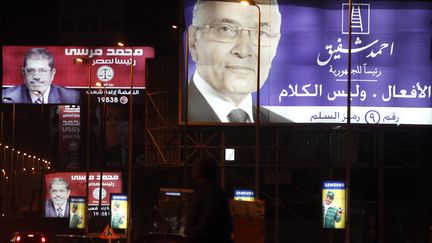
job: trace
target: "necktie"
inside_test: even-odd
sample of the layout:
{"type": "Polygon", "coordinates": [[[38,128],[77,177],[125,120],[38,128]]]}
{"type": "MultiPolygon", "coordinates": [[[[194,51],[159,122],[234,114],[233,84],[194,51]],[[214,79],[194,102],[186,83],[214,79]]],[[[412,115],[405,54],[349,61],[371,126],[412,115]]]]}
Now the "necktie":
{"type": "Polygon", "coordinates": [[[230,112],[227,117],[230,122],[237,122],[246,123],[249,119],[249,117],[247,113],[243,110],[239,108],[237,109],[235,109],[230,112]]]}
{"type": "Polygon", "coordinates": [[[60,207],[58,207],[57,210],[57,217],[62,217],[63,216],[62,212],[62,208],[60,207]]]}
{"type": "Polygon", "coordinates": [[[41,97],[38,97],[34,102],[34,104],[42,104],[42,100],[41,97]]]}

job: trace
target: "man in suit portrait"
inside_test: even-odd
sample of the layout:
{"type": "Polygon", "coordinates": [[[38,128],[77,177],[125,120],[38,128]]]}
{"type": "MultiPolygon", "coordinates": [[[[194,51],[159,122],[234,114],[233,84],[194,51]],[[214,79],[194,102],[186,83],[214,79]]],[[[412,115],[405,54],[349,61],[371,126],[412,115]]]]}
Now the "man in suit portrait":
{"type": "MultiPolygon", "coordinates": [[[[187,119],[191,122],[225,122],[252,123],[257,120],[257,110],[250,93],[257,91],[258,39],[258,9],[254,6],[243,6],[238,2],[219,0],[197,0],[193,10],[192,25],[188,28],[190,54],[196,65],[196,70],[188,85],[188,102],[187,119]]],[[[257,2],[261,10],[260,37],[260,87],[262,87],[268,77],[272,61],[276,54],[280,38],[281,16],[277,0],[261,0],[257,2]]],[[[260,107],[260,122],[290,122],[289,120],[263,107],[260,107]]]]}
{"type": "Polygon", "coordinates": [[[50,197],[45,203],[45,217],[60,217],[65,218],[69,217],[69,197],[71,190],[70,190],[68,181],[63,178],[54,178],[50,183],[49,193],[50,197]]]}
{"type": "Polygon", "coordinates": [[[2,90],[2,98],[8,98],[8,100],[12,100],[16,103],[33,104],[59,104],[80,104],[80,96],[79,91],[55,85],[52,84],[56,73],[56,69],[54,66],[54,58],[51,52],[44,48],[32,48],[25,53],[23,61],[22,72],[24,83],[2,90]]]}

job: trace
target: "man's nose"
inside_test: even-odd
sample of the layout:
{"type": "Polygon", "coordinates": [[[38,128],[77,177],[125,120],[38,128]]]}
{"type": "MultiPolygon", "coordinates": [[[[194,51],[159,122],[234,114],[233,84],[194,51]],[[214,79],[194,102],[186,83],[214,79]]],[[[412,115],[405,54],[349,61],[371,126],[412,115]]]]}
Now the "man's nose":
{"type": "Polygon", "coordinates": [[[245,30],[242,30],[238,35],[235,41],[234,42],[235,44],[231,51],[232,54],[240,58],[242,58],[249,57],[253,55],[254,51],[249,31],[245,30]]]}
{"type": "Polygon", "coordinates": [[[36,73],[32,78],[34,80],[35,80],[39,81],[41,78],[41,76],[40,75],[36,73]]]}

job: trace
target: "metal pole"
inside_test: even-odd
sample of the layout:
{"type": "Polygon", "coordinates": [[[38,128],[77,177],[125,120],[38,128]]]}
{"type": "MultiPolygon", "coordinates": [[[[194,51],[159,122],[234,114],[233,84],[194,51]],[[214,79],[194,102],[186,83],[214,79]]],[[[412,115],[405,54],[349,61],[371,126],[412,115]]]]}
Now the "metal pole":
{"type": "MultiPolygon", "coordinates": [[[[43,213],[43,207],[44,203],[43,196],[43,184],[44,186],[43,179],[43,169],[41,170],[40,187],[39,196],[40,200],[39,205],[39,209],[41,213],[42,215],[43,213]]],[[[44,95],[40,92],[39,92],[41,96],[41,102],[42,100],[41,107],[41,122],[40,120],[41,126],[40,124],[41,128],[40,134],[42,135],[40,137],[42,138],[44,133],[43,131],[44,125],[43,127],[44,108],[44,104],[45,100],[44,99],[44,95]]],[[[44,154],[44,143],[41,143],[41,154],[44,154]]]]}
{"type": "Polygon", "coordinates": [[[3,138],[4,136],[4,116],[3,105],[3,101],[1,104],[1,111],[0,120],[1,122],[0,127],[1,131],[0,138],[0,142],[4,142],[3,138]]]}
{"type": "MultiPolygon", "coordinates": [[[[349,71],[347,78],[347,117],[346,142],[346,148],[345,155],[346,153],[345,164],[345,178],[346,188],[345,207],[346,205],[345,212],[345,243],[349,243],[350,241],[350,196],[351,167],[352,153],[352,138],[351,115],[351,72],[349,71]]],[[[348,35],[348,71],[351,70],[351,46],[352,48],[351,41],[352,35],[351,22],[352,4],[352,0],[349,0],[348,23],[349,32],[348,35]]]]}
{"type": "Polygon", "coordinates": [[[131,210],[132,198],[131,192],[132,192],[131,186],[132,180],[132,170],[133,148],[133,74],[134,56],[133,51],[134,53],[134,49],[132,48],[131,56],[130,75],[130,82],[129,115],[129,137],[128,166],[128,202],[127,206],[128,210],[127,225],[127,243],[131,243],[131,220],[132,214],[131,210]]]}
{"type": "Polygon", "coordinates": [[[87,104],[87,123],[86,140],[87,144],[86,153],[86,197],[85,218],[85,234],[87,238],[89,234],[89,212],[88,208],[89,200],[89,175],[90,153],[90,132],[91,128],[90,115],[91,100],[90,102],[91,96],[91,65],[88,59],[85,59],[84,65],[85,64],[89,65],[88,66],[88,90],[87,99],[88,97],[87,104]]]}
{"type": "Polygon", "coordinates": [[[99,184],[100,182],[99,189],[99,204],[98,213],[99,219],[101,216],[101,205],[102,195],[102,191],[103,185],[102,187],[103,179],[103,175],[102,166],[105,162],[105,153],[106,133],[106,88],[101,82],[101,84],[103,88],[103,97],[102,120],[102,150],[101,150],[103,155],[102,156],[102,161],[100,173],[100,177],[99,184]]]}
{"type": "MultiPolygon", "coordinates": [[[[257,88],[256,98],[257,102],[256,106],[256,112],[257,112],[256,116],[255,127],[256,137],[255,160],[255,189],[256,195],[259,199],[259,195],[260,173],[260,163],[259,165],[260,159],[260,61],[261,41],[260,34],[258,34],[258,38],[257,59],[257,79],[256,90],[257,88]]],[[[258,10],[258,33],[260,33],[261,29],[260,25],[261,19],[261,11],[260,7],[256,4],[254,5],[258,10]]]]}
{"type": "Polygon", "coordinates": [[[13,182],[12,205],[12,211],[15,215],[15,211],[16,205],[15,206],[16,183],[16,171],[15,166],[13,153],[14,149],[15,139],[15,121],[16,117],[15,108],[15,102],[12,98],[11,101],[13,102],[12,115],[12,139],[11,158],[11,162],[13,174],[12,173],[13,178],[13,182]]]}

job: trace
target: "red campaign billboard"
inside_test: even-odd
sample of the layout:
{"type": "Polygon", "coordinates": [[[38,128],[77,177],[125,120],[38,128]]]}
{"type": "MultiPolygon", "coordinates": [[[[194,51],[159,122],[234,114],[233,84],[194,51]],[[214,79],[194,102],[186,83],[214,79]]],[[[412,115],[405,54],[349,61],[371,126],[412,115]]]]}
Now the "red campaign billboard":
{"type": "Polygon", "coordinates": [[[105,88],[130,88],[131,68],[131,63],[133,63],[133,85],[135,89],[144,89],[146,84],[145,75],[145,66],[146,58],[154,58],[154,48],[140,46],[118,47],[73,46],[3,46],[2,50],[3,56],[3,88],[23,84],[23,59],[26,52],[33,48],[44,48],[53,54],[54,60],[55,75],[51,84],[71,88],[88,88],[89,84],[89,69],[91,72],[92,87],[99,81],[103,83],[105,88]],[[84,63],[77,62],[75,58],[82,58],[84,63]]]}
{"type": "MultiPolygon", "coordinates": [[[[66,198],[73,196],[86,196],[86,172],[56,172],[54,173],[50,173],[45,175],[45,199],[47,202],[52,199],[52,194],[50,188],[51,184],[55,178],[62,178],[68,183],[70,191],[69,195],[66,196],[66,198]]],[[[101,205],[106,206],[110,205],[110,193],[122,193],[122,178],[120,172],[103,172],[102,181],[102,201],[101,205]]],[[[89,172],[89,205],[94,206],[99,205],[100,177],[100,172],[89,172]]]]}

